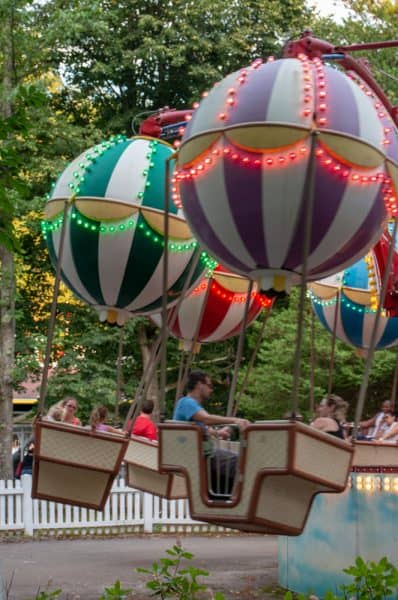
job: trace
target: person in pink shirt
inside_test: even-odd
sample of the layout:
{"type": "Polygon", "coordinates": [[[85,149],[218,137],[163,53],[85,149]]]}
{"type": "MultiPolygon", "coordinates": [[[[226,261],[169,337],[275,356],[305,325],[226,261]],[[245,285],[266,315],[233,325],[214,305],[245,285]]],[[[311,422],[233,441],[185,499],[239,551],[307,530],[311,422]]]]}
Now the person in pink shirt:
{"type": "Polygon", "coordinates": [[[135,421],[132,431],[132,434],[143,437],[153,441],[158,439],[157,428],[153,422],[151,416],[154,409],[154,402],[148,399],[143,401],[140,414],[135,421]]]}
{"type": "Polygon", "coordinates": [[[107,418],[108,414],[107,408],[103,406],[98,406],[92,410],[90,417],[90,425],[92,431],[114,433],[123,433],[122,431],[111,426],[106,424],[105,422],[107,418]]]}

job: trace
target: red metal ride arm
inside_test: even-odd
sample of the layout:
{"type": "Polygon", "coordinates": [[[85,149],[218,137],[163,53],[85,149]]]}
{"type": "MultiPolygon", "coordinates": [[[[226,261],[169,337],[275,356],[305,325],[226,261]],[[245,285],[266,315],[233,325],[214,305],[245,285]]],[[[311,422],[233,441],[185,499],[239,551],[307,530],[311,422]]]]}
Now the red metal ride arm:
{"type": "Polygon", "coordinates": [[[351,55],[346,53],[346,51],[370,50],[391,47],[398,47],[398,40],[364,43],[345,46],[335,46],[326,41],[313,37],[311,30],[305,30],[300,39],[288,42],[285,47],[283,53],[283,57],[296,57],[300,54],[304,54],[310,58],[321,57],[326,54],[341,54],[342,58],[336,60],[342,65],[345,70],[349,70],[355,72],[372,90],[379,98],[389,113],[395,124],[398,124],[398,106],[393,106],[381,88],[375,80],[365,60],[356,60],[351,55]]]}
{"type": "MultiPolygon", "coordinates": [[[[389,274],[387,292],[383,306],[389,317],[398,317],[398,253],[396,249],[394,249],[392,264],[391,269],[389,274]]],[[[381,238],[373,248],[373,253],[377,264],[378,276],[381,280],[384,276],[390,244],[395,242],[391,239],[391,235],[387,227],[381,238]]]]}
{"type": "Polygon", "coordinates": [[[181,122],[185,122],[187,120],[187,116],[192,114],[193,110],[192,109],[182,110],[170,109],[169,107],[165,107],[160,109],[155,113],[151,115],[141,123],[139,130],[139,135],[146,135],[157,138],[161,137],[163,127],[181,122]]]}

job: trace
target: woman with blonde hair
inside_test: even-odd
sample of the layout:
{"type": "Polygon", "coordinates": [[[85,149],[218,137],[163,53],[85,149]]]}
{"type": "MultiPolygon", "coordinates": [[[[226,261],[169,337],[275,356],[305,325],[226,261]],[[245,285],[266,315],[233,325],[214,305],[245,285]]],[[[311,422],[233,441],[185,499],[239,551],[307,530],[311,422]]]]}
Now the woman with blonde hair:
{"type": "Polygon", "coordinates": [[[65,423],[73,425],[81,426],[81,422],[79,418],[75,416],[78,408],[78,404],[76,398],[72,396],[67,396],[58,403],[64,411],[62,421],[65,423]]]}
{"type": "Polygon", "coordinates": [[[346,439],[346,433],[343,425],[346,419],[346,414],[349,404],[339,396],[333,394],[323,399],[318,408],[318,415],[310,424],[311,426],[341,439],[346,439]]]}

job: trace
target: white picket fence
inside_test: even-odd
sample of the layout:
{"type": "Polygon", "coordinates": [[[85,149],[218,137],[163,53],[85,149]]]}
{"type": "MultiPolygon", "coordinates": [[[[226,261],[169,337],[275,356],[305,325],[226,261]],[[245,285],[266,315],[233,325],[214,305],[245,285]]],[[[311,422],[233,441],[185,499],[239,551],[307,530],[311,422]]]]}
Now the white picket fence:
{"type": "Polygon", "coordinates": [[[32,479],[30,475],[23,475],[20,481],[8,481],[0,480],[0,535],[4,533],[21,532],[28,536],[40,533],[50,532],[54,534],[65,532],[78,535],[127,533],[143,531],[149,533],[161,531],[176,532],[192,532],[221,530],[222,529],[192,520],[189,513],[187,500],[167,500],[127,487],[122,477],[115,481],[103,512],[48,501],[32,499],[31,494],[32,479]]]}

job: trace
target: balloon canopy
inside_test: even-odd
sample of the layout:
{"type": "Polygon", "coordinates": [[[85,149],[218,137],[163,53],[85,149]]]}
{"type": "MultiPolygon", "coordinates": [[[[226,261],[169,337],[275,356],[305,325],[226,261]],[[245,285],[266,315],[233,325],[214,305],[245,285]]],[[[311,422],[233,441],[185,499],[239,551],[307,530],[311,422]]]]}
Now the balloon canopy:
{"type": "MultiPolygon", "coordinates": [[[[61,276],[63,282],[81,299],[94,307],[99,313],[100,319],[121,325],[133,314],[147,314],[161,308],[163,285],[165,173],[165,162],[173,155],[173,147],[154,139],[139,137],[129,139],[119,136],[84,152],[68,166],[58,179],[47,202],[42,228],[53,264],[57,263],[64,203],[69,200],[61,276]]],[[[200,250],[181,212],[170,201],[169,228],[169,261],[167,289],[169,306],[176,302],[188,275],[193,258],[200,250]]],[[[214,262],[202,252],[198,265],[189,284],[194,285],[208,264],[214,262]]]]}
{"type": "MultiPolygon", "coordinates": [[[[335,319],[337,315],[336,330],[336,337],[342,341],[355,347],[364,353],[369,349],[376,316],[376,311],[379,303],[381,284],[377,254],[373,249],[362,259],[347,269],[328,278],[309,284],[308,289],[314,311],[323,326],[332,334],[334,327],[335,319]]],[[[387,348],[398,344],[398,317],[389,317],[387,312],[383,310],[380,317],[377,333],[375,349],[387,348]]]]}
{"type": "Polygon", "coordinates": [[[314,202],[308,261],[308,280],[313,281],[336,272],[360,259],[379,239],[389,210],[396,211],[398,155],[391,151],[395,131],[385,126],[378,101],[343,72],[323,64],[321,60],[301,56],[262,63],[259,59],[249,67],[233,73],[217,84],[201,102],[187,126],[180,148],[175,179],[179,186],[180,198],[187,220],[200,243],[216,258],[234,271],[259,281],[262,290],[288,291],[291,285],[300,282],[303,266],[303,243],[309,164],[311,156],[311,140],[315,135],[314,166],[314,202]]]}
{"type": "MultiPolygon", "coordinates": [[[[203,278],[199,283],[182,301],[179,307],[172,307],[167,315],[172,335],[182,341],[182,348],[187,351],[191,349],[198,330],[197,343],[208,343],[222,341],[239,334],[243,322],[249,284],[248,280],[218,265],[214,271],[203,278]]],[[[271,306],[272,300],[259,293],[256,285],[254,285],[251,295],[247,321],[247,326],[257,318],[262,308],[271,306]]],[[[159,326],[161,325],[161,314],[151,315],[152,320],[159,326]]]]}

